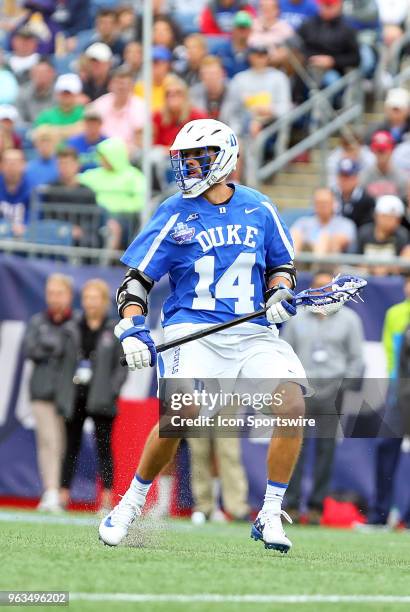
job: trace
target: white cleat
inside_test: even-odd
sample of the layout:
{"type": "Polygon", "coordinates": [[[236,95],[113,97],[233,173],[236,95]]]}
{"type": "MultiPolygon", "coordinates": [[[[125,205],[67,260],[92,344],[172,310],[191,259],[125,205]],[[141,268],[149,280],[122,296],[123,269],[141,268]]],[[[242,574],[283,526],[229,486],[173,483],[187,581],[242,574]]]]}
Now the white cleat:
{"type": "Polygon", "coordinates": [[[101,522],[99,528],[99,537],[105,545],[116,546],[127,536],[129,529],[135,518],[141,515],[142,511],[141,507],[135,504],[133,493],[128,490],[118,504],[113,509],[101,522]]]}
{"type": "Polygon", "coordinates": [[[252,526],[251,537],[255,540],[263,540],[266,549],[272,549],[277,550],[283,553],[287,553],[293,545],[286,535],[283,529],[281,518],[282,515],[289,523],[293,522],[289,515],[285,511],[275,512],[276,513],[261,510],[252,526]]]}

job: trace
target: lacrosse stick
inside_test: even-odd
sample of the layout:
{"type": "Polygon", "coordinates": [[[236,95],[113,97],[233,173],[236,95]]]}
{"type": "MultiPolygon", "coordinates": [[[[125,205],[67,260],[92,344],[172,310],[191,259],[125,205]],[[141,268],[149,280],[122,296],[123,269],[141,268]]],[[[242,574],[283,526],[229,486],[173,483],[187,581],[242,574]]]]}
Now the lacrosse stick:
{"type": "MultiPolygon", "coordinates": [[[[332,314],[340,310],[345,303],[351,300],[357,301],[355,298],[362,300],[360,293],[367,284],[367,281],[361,278],[353,276],[336,276],[329,284],[316,288],[310,288],[300,292],[295,295],[296,306],[312,312],[327,315],[332,314]]],[[[209,327],[180,338],[156,346],[157,353],[163,352],[170,349],[195,340],[200,339],[212,334],[265,315],[267,309],[266,307],[256,311],[209,327]]],[[[121,360],[121,365],[128,365],[124,356],[121,360]]]]}

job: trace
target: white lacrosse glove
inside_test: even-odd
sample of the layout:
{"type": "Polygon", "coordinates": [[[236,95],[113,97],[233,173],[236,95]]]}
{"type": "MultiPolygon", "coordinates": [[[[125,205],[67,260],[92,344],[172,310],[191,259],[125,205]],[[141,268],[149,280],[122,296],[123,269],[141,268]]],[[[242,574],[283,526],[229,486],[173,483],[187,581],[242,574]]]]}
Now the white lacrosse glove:
{"type": "Polygon", "coordinates": [[[283,285],[278,285],[269,289],[265,293],[265,304],[267,308],[266,315],[267,318],[270,323],[280,324],[289,320],[292,316],[296,315],[296,306],[295,295],[293,291],[283,285]]]}
{"type": "Polygon", "coordinates": [[[117,338],[121,341],[124,352],[125,359],[130,370],[140,369],[144,367],[155,366],[157,357],[155,345],[150,335],[150,331],[145,325],[145,319],[142,315],[122,319],[115,327],[114,332],[117,338]]]}

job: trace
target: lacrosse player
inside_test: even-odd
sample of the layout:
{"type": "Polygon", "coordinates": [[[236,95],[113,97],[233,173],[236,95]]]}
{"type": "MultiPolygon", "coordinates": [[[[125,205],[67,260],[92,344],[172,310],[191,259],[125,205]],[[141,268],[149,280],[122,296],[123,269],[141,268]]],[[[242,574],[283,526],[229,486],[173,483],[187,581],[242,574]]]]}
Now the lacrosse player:
{"type": "MultiPolygon", "coordinates": [[[[296,279],[292,241],[275,208],[265,196],[251,188],[226,182],[237,165],[239,150],[236,134],[226,125],[211,118],[188,122],[179,132],[170,150],[171,162],[179,192],[166,200],[123,255],[122,262],[130,267],[117,293],[118,310],[121,317],[115,332],[122,345],[129,369],[133,370],[157,365],[159,377],[251,379],[260,378],[280,380],[287,397],[286,414],[304,416],[303,387],[289,379],[305,380],[304,369],[290,345],[278,337],[278,326],[296,314],[294,294],[296,279]],[[154,283],[166,273],[169,277],[171,292],[163,307],[163,321],[165,341],[173,340],[215,323],[224,322],[267,305],[266,316],[161,353],[157,358],[155,347],[145,320],[148,309],[148,295],[154,283]]],[[[263,505],[252,527],[252,538],[263,541],[265,547],[287,552],[292,545],[282,527],[281,517],[291,520],[280,507],[300,450],[303,435],[301,428],[288,426],[271,440],[267,456],[267,487],[263,505]]],[[[140,515],[153,480],[175,455],[180,439],[159,437],[157,426],[148,437],[136,474],[121,501],[100,524],[99,535],[104,543],[115,547],[125,538],[132,522],[140,515]]]]}

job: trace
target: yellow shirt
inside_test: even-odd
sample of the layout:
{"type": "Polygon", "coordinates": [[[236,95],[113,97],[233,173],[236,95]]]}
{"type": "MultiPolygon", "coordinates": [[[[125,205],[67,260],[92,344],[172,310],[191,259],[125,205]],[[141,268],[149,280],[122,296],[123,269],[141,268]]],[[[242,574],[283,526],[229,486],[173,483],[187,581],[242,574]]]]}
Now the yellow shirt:
{"type": "MultiPolygon", "coordinates": [[[[160,111],[164,108],[165,100],[165,91],[163,85],[153,85],[152,98],[152,111],[155,112],[160,111]]],[[[144,85],[142,81],[137,81],[134,87],[134,94],[143,98],[144,96],[144,85]]]]}

